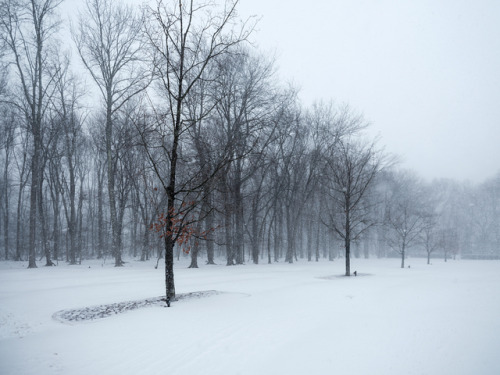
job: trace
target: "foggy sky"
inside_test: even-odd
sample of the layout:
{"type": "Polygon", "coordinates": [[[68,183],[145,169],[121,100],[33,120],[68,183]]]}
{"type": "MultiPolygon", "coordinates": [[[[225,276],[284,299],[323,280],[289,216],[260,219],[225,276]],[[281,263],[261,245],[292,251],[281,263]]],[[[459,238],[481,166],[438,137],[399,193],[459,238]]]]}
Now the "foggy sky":
{"type": "Polygon", "coordinates": [[[401,155],[404,162],[400,167],[413,169],[428,180],[441,177],[480,182],[500,171],[500,1],[420,0],[325,0],[308,2],[300,0],[240,0],[240,16],[256,15],[261,17],[257,32],[253,37],[254,42],[267,52],[276,53],[281,79],[295,82],[301,89],[302,102],[309,104],[318,99],[347,103],[365,115],[372,125],[369,133],[381,136],[381,144],[386,145],[386,151],[401,155]]]}

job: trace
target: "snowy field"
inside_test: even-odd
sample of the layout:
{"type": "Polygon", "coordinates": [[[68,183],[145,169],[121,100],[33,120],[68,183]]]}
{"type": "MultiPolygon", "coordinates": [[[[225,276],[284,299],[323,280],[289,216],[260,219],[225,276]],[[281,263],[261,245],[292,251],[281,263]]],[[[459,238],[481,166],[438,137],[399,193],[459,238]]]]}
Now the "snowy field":
{"type": "Polygon", "coordinates": [[[28,270],[25,263],[0,262],[0,375],[55,374],[307,374],[416,374],[463,375],[500,374],[500,261],[435,261],[428,267],[423,259],[409,259],[410,269],[399,269],[399,259],[353,260],[353,267],[361,276],[348,278],[340,276],[344,270],[342,260],[305,263],[234,266],[203,266],[199,269],[187,269],[185,261],[175,266],[177,293],[213,290],[224,293],[181,300],[166,308],[157,304],[95,320],[79,322],[65,322],[52,318],[57,311],[156,297],[163,295],[163,269],[154,269],[153,262],[143,263],[131,260],[123,269],[93,261],[80,266],[68,266],[62,263],[57,267],[28,270]]]}

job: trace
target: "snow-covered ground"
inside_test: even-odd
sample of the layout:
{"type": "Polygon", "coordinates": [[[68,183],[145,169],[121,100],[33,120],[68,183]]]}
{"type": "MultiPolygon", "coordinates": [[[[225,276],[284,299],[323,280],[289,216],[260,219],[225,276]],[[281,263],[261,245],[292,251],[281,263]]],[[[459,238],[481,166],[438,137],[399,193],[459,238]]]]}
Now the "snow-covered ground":
{"type": "Polygon", "coordinates": [[[123,269],[92,261],[80,266],[61,265],[51,268],[25,269],[26,263],[0,262],[0,374],[121,374],[343,374],[454,374],[500,374],[500,261],[436,261],[428,267],[423,259],[409,259],[410,269],[400,269],[398,259],[353,260],[353,267],[361,276],[348,278],[340,276],[343,272],[343,261],[306,262],[235,266],[203,266],[199,269],[187,269],[184,261],[176,266],[177,293],[211,290],[223,292],[202,297],[184,299],[167,308],[157,304],[96,320],[80,322],[62,322],[52,317],[59,311],[161,296],[163,292],[163,268],[154,269],[153,262],[143,263],[131,260],[123,269]]]}

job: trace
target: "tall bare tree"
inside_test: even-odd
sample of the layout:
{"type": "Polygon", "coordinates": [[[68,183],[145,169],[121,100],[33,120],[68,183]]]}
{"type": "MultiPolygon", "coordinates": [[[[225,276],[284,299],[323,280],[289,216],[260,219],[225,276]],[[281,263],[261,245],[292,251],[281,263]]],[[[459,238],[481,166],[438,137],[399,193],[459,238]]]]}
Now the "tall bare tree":
{"type": "Polygon", "coordinates": [[[62,147],[64,157],[62,159],[65,169],[59,173],[64,175],[62,178],[54,177],[59,180],[59,191],[53,193],[55,198],[62,198],[63,205],[70,239],[69,248],[69,260],[70,264],[76,264],[77,244],[77,211],[76,206],[77,184],[77,167],[82,161],[79,157],[82,148],[81,144],[83,139],[82,126],[83,121],[79,112],[79,100],[83,93],[78,88],[78,80],[73,76],[69,70],[69,56],[64,56],[56,63],[55,70],[57,94],[54,99],[54,121],[59,128],[62,147]],[[58,192],[62,193],[61,197],[57,196],[58,192]]]}
{"type": "MultiPolygon", "coordinates": [[[[230,161],[225,167],[225,187],[226,195],[224,199],[228,208],[226,214],[231,215],[227,220],[226,230],[235,238],[233,243],[226,243],[227,253],[227,265],[242,264],[244,260],[244,240],[245,228],[243,203],[246,185],[250,182],[253,175],[262,165],[264,161],[264,150],[273,138],[275,122],[271,120],[286,95],[278,95],[277,86],[273,79],[274,69],[273,61],[259,56],[244,48],[239,48],[219,62],[217,72],[219,84],[217,88],[217,96],[221,99],[216,103],[217,115],[216,121],[224,131],[220,133],[219,147],[228,150],[230,161]],[[235,225],[228,225],[231,221],[235,225]]],[[[287,95],[286,100],[291,99],[287,95]]]]}
{"type": "Polygon", "coordinates": [[[9,231],[10,215],[10,199],[12,187],[11,174],[12,158],[13,158],[15,135],[17,126],[16,115],[13,109],[6,106],[0,106],[0,128],[0,149],[4,149],[4,167],[2,173],[3,180],[0,187],[1,197],[0,207],[2,207],[4,211],[3,220],[4,246],[5,256],[5,260],[9,260],[10,240],[9,231]]]}
{"type": "MultiPolygon", "coordinates": [[[[156,161],[149,154],[167,197],[167,210],[164,224],[166,301],[168,306],[175,295],[173,264],[173,251],[175,243],[174,224],[179,195],[185,193],[185,184],[179,184],[177,173],[182,140],[187,129],[197,122],[200,118],[190,118],[186,105],[187,98],[194,91],[194,87],[204,81],[204,73],[214,61],[247,38],[251,30],[245,25],[235,28],[237,1],[228,1],[222,9],[216,7],[212,4],[178,0],[167,5],[162,1],[158,1],[155,7],[149,9],[147,17],[150,21],[147,26],[146,30],[154,59],[154,68],[159,97],[164,100],[162,108],[156,110],[156,122],[157,132],[161,141],[160,145],[168,162],[168,170],[162,171],[156,161]]],[[[212,108],[208,108],[201,116],[205,116],[212,108]]]]}
{"type": "Polygon", "coordinates": [[[424,198],[423,196],[422,183],[414,174],[404,171],[398,173],[393,176],[392,187],[390,194],[387,198],[385,218],[385,224],[387,228],[386,235],[387,242],[392,249],[401,255],[401,268],[405,268],[405,261],[408,249],[418,243],[422,232],[425,226],[425,220],[427,213],[422,209],[421,204],[424,198]]]}
{"type": "Polygon", "coordinates": [[[105,130],[107,173],[107,182],[110,210],[112,234],[112,251],[115,258],[115,266],[122,266],[122,262],[119,236],[121,231],[117,209],[116,187],[115,176],[119,150],[113,148],[114,132],[114,124],[118,111],[133,97],[145,89],[149,83],[150,72],[144,66],[143,46],[140,39],[142,24],[141,18],[136,15],[132,7],[109,0],[87,0],[85,11],[80,14],[77,30],[73,30],[73,38],[76,44],[80,57],[99,89],[105,113],[105,130]]]}
{"type": "Polygon", "coordinates": [[[370,212],[364,204],[367,200],[370,189],[374,183],[376,175],[382,167],[382,156],[376,148],[375,144],[365,144],[349,139],[340,139],[329,150],[326,160],[323,178],[325,182],[328,211],[328,218],[324,223],[343,240],[345,249],[345,275],[350,277],[351,242],[359,239],[362,234],[376,222],[370,217],[370,212]]]}
{"type": "Polygon", "coordinates": [[[55,12],[62,0],[1,0],[0,5],[0,37],[8,47],[19,87],[18,98],[11,103],[23,111],[28,131],[32,137],[33,149],[31,156],[31,177],[29,227],[29,268],[36,267],[36,255],[35,248],[37,217],[37,208],[40,185],[43,142],[43,128],[44,117],[52,91],[51,88],[54,77],[50,76],[47,67],[49,51],[59,24],[55,16],[55,12]]]}

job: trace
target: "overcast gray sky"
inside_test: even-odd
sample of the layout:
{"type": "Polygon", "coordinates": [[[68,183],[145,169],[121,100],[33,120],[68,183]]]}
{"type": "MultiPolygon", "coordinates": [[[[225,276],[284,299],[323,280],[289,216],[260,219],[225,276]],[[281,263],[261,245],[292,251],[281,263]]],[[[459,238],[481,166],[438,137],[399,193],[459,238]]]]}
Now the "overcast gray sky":
{"type": "Polygon", "coordinates": [[[387,151],[403,156],[403,167],[411,168],[427,179],[442,177],[479,182],[500,172],[500,0],[314,0],[241,0],[239,10],[242,17],[254,14],[262,17],[253,40],[266,52],[276,51],[279,70],[283,79],[292,80],[301,88],[301,100],[307,105],[318,99],[347,103],[362,113],[372,123],[371,134],[380,134],[387,151]]]}

